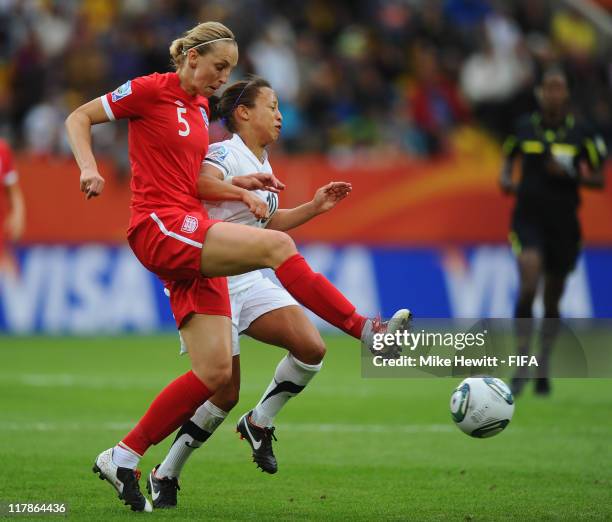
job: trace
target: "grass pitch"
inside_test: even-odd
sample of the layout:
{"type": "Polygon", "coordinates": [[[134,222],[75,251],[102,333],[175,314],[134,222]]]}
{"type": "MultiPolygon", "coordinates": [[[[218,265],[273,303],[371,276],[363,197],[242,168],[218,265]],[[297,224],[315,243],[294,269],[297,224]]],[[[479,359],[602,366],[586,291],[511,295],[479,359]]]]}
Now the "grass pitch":
{"type": "MultiPolygon", "coordinates": [[[[606,520],[612,519],[612,380],[555,380],[552,397],[545,399],[532,396],[530,388],[518,401],[513,421],[503,434],[488,440],[470,439],[451,423],[448,404],[457,379],[384,380],[361,379],[358,345],[348,337],[328,337],[328,354],[322,371],[300,397],[293,398],[277,419],[278,474],[271,476],[257,471],[250,457],[250,447],[233,432],[237,417],[255,404],[269,381],[282,352],[245,339],[242,352],[242,394],[240,403],[211,439],[194,456],[182,474],[178,509],[137,515],[117,500],[113,489],[90,472],[95,455],[117,442],[138,419],[157,392],[168,382],[187,369],[188,359],[179,358],[176,336],[92,338],[0,338],[0,502],[68,502],[68,519],[96,521],[147,517],[183,520],[606,520]]],[[[143,477],[163,458],[171,439],[150,450],[141,462],[143,477]]],[[[39,520],[57,516],[43,515],[29,518],[39,520]]],[[[25,521],[24,516],[6,518],[25,521]]]]}

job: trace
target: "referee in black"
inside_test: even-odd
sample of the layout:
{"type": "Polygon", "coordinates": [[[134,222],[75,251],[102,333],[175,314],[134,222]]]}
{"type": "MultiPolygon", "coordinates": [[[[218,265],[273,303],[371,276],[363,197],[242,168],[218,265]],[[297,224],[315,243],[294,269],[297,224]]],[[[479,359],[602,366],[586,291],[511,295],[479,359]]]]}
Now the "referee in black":
{"type": "Polygon", "coordinates": [[[554,68],[545,72],[541,83],[536,90],[539,111],[519,119],[515,134],[508,137],[503,147],[505,159],[500,179],[503,192],[516,195],[516,204],[512,216],[510,240],[517,258],[520,277],[520,288],[515,310],[517,320],[518,355],[530,354],[529,344],[533,333],[532,306],[538,285],[543,279],[545,320],[540,333],[540,348],[538,375],[529,375],[529,370],[519,370],[512,381],[513,392],[518,395],[531,377],[535,377],[535,393],[545,395],[550,394],[550,381],[548,375],[548,359],[559,325],[559,304],[567,278],[574,268],[580,252],[581,235],[577,212],[580,203],[579,186],[602,188],[604,184],[602,166],[606,153],[604,142],[590,131],[587,126],[576,121],[569,109],[570,96],[566,77],[562,70],[554,68]],[[513,178],[514,165],[520,157],[520,179],[516,182],[513,178]]]}

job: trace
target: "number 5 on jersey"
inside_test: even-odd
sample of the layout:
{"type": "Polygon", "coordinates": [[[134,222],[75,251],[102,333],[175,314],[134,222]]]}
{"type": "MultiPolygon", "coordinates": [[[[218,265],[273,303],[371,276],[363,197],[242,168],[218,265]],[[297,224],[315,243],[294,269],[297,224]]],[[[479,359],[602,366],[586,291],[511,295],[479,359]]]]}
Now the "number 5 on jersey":
{"type": "Polygon", "coordinates": [[[187,111],[186,107],[177,107],[177,116],[179,125],[184,125],[184,129],[179,127],[178,134],[183,137],[190,135],[190,127],[188,121],[184,117],[187,111]]]}

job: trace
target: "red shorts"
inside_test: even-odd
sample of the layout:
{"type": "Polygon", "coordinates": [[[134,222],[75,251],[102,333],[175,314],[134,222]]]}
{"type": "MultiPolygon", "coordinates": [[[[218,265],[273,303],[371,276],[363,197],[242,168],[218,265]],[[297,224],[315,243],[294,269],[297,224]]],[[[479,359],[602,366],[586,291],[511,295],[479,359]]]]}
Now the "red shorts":
{"type": "Polygon", "coordinates": [[[176,322],[177,328],[181,327],[183,322],[191,313],[226,316],[231,318],[231,307],[226,277],[217,277],[209,278],[200,276],[191,280],[175,281],[165,281],[165,286],[169,293],[171,308],[176,322]]]}
{"type": "Polygon", "coordinates": [[[226,277],[206,278],[200,272],[202,246],[207,232],[218,220],[210,220],[204,210],[186,211],[179,208],[167,207],[158,209],[149,215],[142,218],[128,230],[128,241],[135,255],[146,268],[158,276],[169,290],[172,310],[179,327],[190,312],[212,315],[223,315],[231,317],[231,310],[226,277]]]}
{"type": "Polygon", "coordinates": [[[200,276],[201,252],[202,246],[209,228],[219,220],[209,220],[204,210],[187,212],[185,210],[173,207],[159,208],[150,214],[142,217],[137,223],[128,230],[128,241],[135,255],[144,266],[163,280],[175,281],[195,278],[200,276]]]}

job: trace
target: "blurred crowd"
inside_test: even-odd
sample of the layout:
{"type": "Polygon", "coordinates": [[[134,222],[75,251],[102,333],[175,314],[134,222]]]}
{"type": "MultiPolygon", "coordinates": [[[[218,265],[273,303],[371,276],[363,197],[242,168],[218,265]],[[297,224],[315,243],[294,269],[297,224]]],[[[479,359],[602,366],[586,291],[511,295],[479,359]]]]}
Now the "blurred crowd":
{"type": "MultiPolygon", "coordinates": [[[[380,154],[403,152],[420,156],[445,154],[452,131],[464,125],[479,125],[499,139],[509,132],[516,117],[535,107],[533,89],[545,67],[559,63],[569,75],[575,112],[592,122],[608,140],[612,137],[611,118],[612,59],[605,41],[590,22],[558,0],[210,0],[0,0],[0,131],[18,148],[42,155],[67,153],[62,124],[66,115],[79,104],[115,88],[131,77],[169,69],[169,42],[200,21],[220,20],[235,32],[240,48],[240,60],[231,80],[253,72],[269,80],[279,96],[285,123],[280,147],[287,152],[319,152],[335,154],[365,150],[380,154]]],[[[127,169],[126,126],[113,124],[96,129],[95,145],[127,169]]]]}

